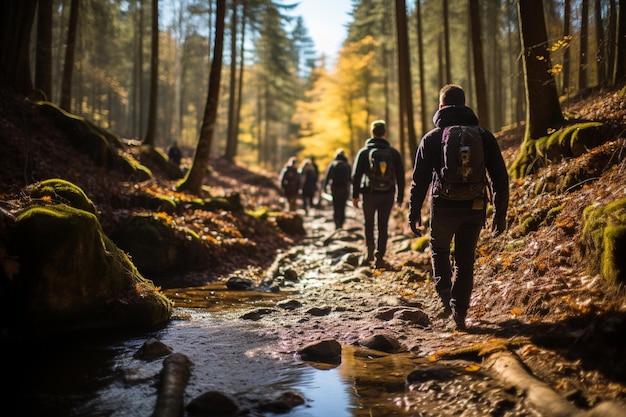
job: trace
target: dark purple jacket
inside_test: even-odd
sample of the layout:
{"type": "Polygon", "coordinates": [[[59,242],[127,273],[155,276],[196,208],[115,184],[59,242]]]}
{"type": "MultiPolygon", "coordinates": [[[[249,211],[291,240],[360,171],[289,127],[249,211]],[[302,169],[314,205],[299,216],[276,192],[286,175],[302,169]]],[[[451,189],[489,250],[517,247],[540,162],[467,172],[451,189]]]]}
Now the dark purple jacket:
{"type": "MultiPolygon", "coordinates": [[[[438,173],[441,169],[441,146],[443,128],[454,125],[478,125],[478,119],[472,109],[463,105],[441,107],[433,116],[433,123],[437,127],[424,135],[419,145],[415,159],[410,191],[409,221],[414,222],[420,220],[422,206],[431,183],[439,182],[438,173]]],[[[498,144],[492,133],[485,129],[481,128],[486,169],[488,176],[492,195],[491,202],[495,209],[494,217],[506,216],[509,200],[509,179],[507,169],[498,144]]],[[[453,201],[434,196],[431,191],[432,204],[439,206],[460,207],[472,207],[472,201],[453,201]]]]}

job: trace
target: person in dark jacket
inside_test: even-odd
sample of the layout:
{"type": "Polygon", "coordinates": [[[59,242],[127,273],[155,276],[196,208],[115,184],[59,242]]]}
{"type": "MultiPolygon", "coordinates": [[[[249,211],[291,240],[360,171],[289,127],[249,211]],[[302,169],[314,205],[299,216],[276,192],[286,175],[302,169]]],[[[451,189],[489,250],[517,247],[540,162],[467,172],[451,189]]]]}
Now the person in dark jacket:
{"type": "Polygon", "coordinates": [[[284,165],[279,174],[279,180],[287,205],[288,210],[292,212],[296,211],[296,207],[297,199],[300,187],[300,180],[298,170],[296,163],[297,161],[295,157],[290,157],[286,164],[284,165]]]}
{"type": "Polygon", "coordinates": [[[302,162],[298,170],[300,181],[302,202],[305,215],[308,215],[309,209],[314,207],[314,202],[313,202],[318,186],[318,171],[312,164],[310,159],[304,159],[302,162]]]}
{"type": "MultiPolygon", "coordinates": [[[[442,132],[445,127],[455,125],[479,125],[479,121],[473,110],[465,105],[465,92],[459,85],[446,85],[440,90],[438,110],[433,117],[435,128],[424,135],[417,150],[410,188],[409,225],[416,236],[423,232],[421,214],[422,206],[430,186],[430,236],[431,258],[435,288],[444,305],[444,316],[448,318],[452,314],[457,330],[466,331],[466,317],[473,287],[475,251],[480,232],[485,225],[488,193],[482,198],[464,201],[446,199],[438,195],[438,187],[441,183],[440,177],[442,154],[442,132]],[[451,263],[451,242],[454,237],[454,275],[451,263]]],[[[481,126],[480,131],[483,142],[485,168],[488,175],[491,200],[494,210],[492,225],[493,235],[499,235],[506,230],[506,217],[509,201],[509,179],[507,169],[498,144],[493,134],[481,126]]]]}
{"type": "Polygon", "coordinates": [[[345,221],[345,210],[346,204],[350,196],[351,174],[352,168],[345,154],[343,149],[338,149],[335,154],[334,158],[327,168],[322,187],[323,191],[327,193],[330,185],[330,194],[332,195],[333,213],[333,218],[336,229],[341,229],[345,221]]]}
{"type": "Polygon", "coordinates": [[[405,185],[404,168],[401,154],[396,148],[392,147],[386,137],[386,125],[384,120],[377,120],[371,123],[371,138],[367,139],[364,146],[360,149],[355,157],[352,176],[352,203],[355,208],[359,208],[359,194],[363,199],[364,229],[367,252],[365,263],[370,263],[375,260],[375,268],[385,268],[387,264],[384,258],[387,249],[388,231],[388,222],[395,201],[399,207],[403,202],[405,185]],[[369,154],[373,148],[390,148],[393,159],[392,170],[395,184],[387,190],[379,191],[371,189],[369,176],[370,172],[369,154]],[[374,240],[374,232],[375,218],[378,226],[378,240],[374,240]]]}

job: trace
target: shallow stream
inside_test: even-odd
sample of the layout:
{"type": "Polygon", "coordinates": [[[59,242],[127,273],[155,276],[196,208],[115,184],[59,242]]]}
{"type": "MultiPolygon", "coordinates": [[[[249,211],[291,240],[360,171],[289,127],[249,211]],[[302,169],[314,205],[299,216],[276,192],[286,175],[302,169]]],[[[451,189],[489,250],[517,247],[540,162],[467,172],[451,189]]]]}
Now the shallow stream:
{"type": "MultiPolygon", "coordinates": [[[[24,365],[20,390],[22,410],[14,415],[79,416],[150,416],[156,404],[158,381],[164,358],[147,361],[134,358],[135,354],[148,339],[155,337],[176,352],[186,355],[192,363],[191,374],[185,393],[185,405],[204,392],[215,390],[230,395],[241,405],[253,409],[258,402],[288,391],[299,392],[307,402],[279,415],[287,417],[328,417],[421,415],[407,410],[405,397],[409,392],[405,386],[406,375],[414,368],[416,359],[409,353],[371,356],[350,346],[343,346],[342,362],[337,366],[305,362],[292,352],[282,351],[276,335],[269,333],[255,322],[238,318],[253,305],[257,307],[272,304],[279,296],[266,293],[227,291],[222,283],[211,286],[166,291],[168,297],[177,299],[176,305],[190,305],[175,308],[175,318],[164,328],[149,334],[125,337],[114,340],[87,339],[36,347],[37,353],[24,365]]],[[[273,416],[278,414],[256,411],[256,415],[273,416]]]]}

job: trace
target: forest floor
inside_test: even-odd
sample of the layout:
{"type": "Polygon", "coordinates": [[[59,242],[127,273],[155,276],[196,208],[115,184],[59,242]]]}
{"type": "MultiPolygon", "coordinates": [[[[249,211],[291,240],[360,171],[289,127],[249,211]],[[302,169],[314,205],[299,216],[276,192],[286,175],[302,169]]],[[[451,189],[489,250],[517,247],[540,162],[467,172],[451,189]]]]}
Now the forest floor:
{"type": "MultiPolygon", "coordinates": [[[[236,272],[260,282],[267,279],[267,269],[280,265],[294,270],[301,281],[293,286],[299,290],[298,299],[307,305],[342,313],[313,319],[303,310],[269,323],[286,350],[295,350],[306,343],[331,337],[350,345],[374,332],[392,335],[407,349],[433,362],[466,358],[478,364],[494,352],[509,352],[522,362],[529,373],[580,409],[586,409],[608,399],[626,405],[626,294],[622,286],[608,285],[600,275],[590,275],[578,246],[580,220],[583,209],[591,204],[603,204],[626,196],[626,140],[620,139],[595,148],[583,156],[562,161],[522,180],[512,181],[508,231],[497,238],[490,237],[488,227],[481,236],[467,332],[452,331],[447,320],[439,317],[441,307],[431,282],[429,252],[412,250],[416,240],[406,225],[406,208],[395,210],[390,221],[389,268],[377,270],[334,260],[332,251],[353,247],[356,255],[364,250],[359,212],[348,207],[349,218],[344,230],[334,232],[328,205],[304,217],[306,235],[288,235],[274,228],[256,243],[264,246],[266,258],[249,262],[233,246],[224,260],[225,267],[216,271],[213,279],[224,279],[236,272]],[[600,164],[606,169],[591,180],[565,193],[535,194],[534,189],[538,179],[575,171],[595,169],[600,164]],[[556,200],[562,209],[554,222],[539,225],[535,231],[523,234],[520,229],[523,218],[556,200]],[[381,320],[381,308],[395,309],[401,307],[415,307],[427,313],[428,324],[409,325],[403,320],[381,320]],[[313,278],[323,276],[334,278],[312,285],[313,278]]],[[[48,126],[34,124],[22,115],[24,121],[0,117],[0,130],[4,135],[0,160],[0,199],[12,198],[24,182],[55,177],[65,178],[81,186],[100,210],[104,229],[115,223],[116,211],[108,206],[112,196],[131,192],[138,187],[118,174],[96,167],[79,152],[71,148],[48,126]],[[15,154],[28,155],[35,167],[30,178],[24,178],[25,167],[16,162],[15,154]]],[[[214,158],[207,184],[215,194],[238,191],[249,210],[264,204],[279,210],[282,206],[275,174],[252,171],[214,158]]],[[[580,119],[595,120],[626,126],[626,101],[613,90],[576,98],[563,106],[565,113],[580,119]]],[[[515,158],[524,130],[521,126],[496,135],[508,163],[515,158]]],[[[163,179],[155,169],[155,179],[138,185],[174,194],[174,181],[163,179]]],[[[0,115],[14,115],[15,102],[5,97],[0,102],[0,115]]],[[[240,220],[232,216],[219,224],[225,229],[239,226],[240,220]]],[[[186,285],[202,284],[199,274],[188,274],[186,285]]],[[[213,217],[214,213],[194,215],[213,217]]]]}

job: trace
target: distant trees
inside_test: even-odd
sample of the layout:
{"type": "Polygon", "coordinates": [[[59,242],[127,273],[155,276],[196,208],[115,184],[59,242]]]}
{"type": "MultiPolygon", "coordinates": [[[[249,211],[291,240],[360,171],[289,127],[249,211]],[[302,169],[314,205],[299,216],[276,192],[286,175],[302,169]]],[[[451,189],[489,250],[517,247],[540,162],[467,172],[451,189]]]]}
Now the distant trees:
{"type": "MultiPolygon", "coordinates": [[[[453,82],[464,86],[481,122],[495,131],[521,122],[527,112],[531,137],[559,124],[557,106],[559,94],[574,95],[579,88],[616,85],[625,79],[626,0],[467,0],[416,0],[412,3],[396,0],[390,9],[388,0],[354,0],[345,40],[336,61],[316,55],[305,24],[292,3],[281,0],[230,0],[224,12],[224,37],[229,43],[223,55],[225,73],[217,98],[209,154],[276,171],[289,156],[315,156],[322,165],[329,161],[336,147],[345,147],[352,155],[368,135],[368,124],[375,118],[385,118],[389,124],[390,139],[413,154],[420,136],[432,127],[431,117],[437,106],[437,94],[443,83],[453,82]],[[518,4],[546,16],[544,24],[535,19],[526,23],[537,26],[522,36],[518,4]],[[542,33],[547,26],[547,37],[526,39],[542,33]],[[557,90],[546,96],[546,84],[557,90]]],[[[0,1],[0,87],[30,96],[38,88],[48,99],[126,138],[141,138],[150,145],[166,147],[174,139],[189,152],[207,132],[207,97],[216,28],[216,0],[139,0],[83,3],[78,0],[0,1]]]]}

